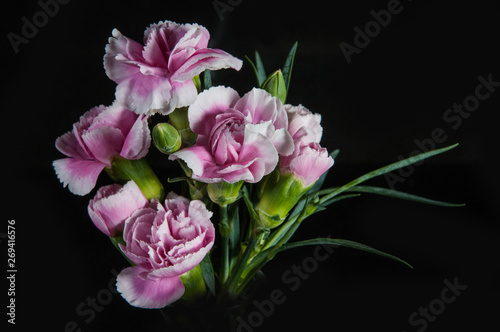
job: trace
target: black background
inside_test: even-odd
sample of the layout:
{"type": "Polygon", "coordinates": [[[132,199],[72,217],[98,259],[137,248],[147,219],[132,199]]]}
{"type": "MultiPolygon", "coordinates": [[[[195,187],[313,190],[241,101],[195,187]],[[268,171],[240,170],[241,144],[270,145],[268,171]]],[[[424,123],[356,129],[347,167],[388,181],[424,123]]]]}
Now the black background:
{"type": "MultiPolygon", "coordinates": [[[[497,114],[500,94],[498,87],[456,130],[443,120],[444,111],[474,94],[480,75],[500,82],[499,60],[500,4],[496,1],[447,1],[401,0],[402,9],[348,64],[338,44],[353,43],[356,25],[362,29],[373,19],[369,11],[386,9],[388,1],[240,1],[220,18],[211,1],[117,1],[73,0],[62,6],[16,54],[6,36],[10,31],[20,35],[24,16],[30,20],[41,8],[35,0],[2,4],[2,177],[3,195],[1,233],[7,233],[7,220],[16,219],[16,261],[18,270],[16,284],[16,328],[35,326],[63,332],[67,321],[75,321],[83,331],[170,331],[157,311],[132,308],[118,294],[87,324],[75,308],[107,287],[116,272],[127,265],[90,221],[86,213],[89,197],[75,197],[58,182],[50,162],[63,156],[54,147],[55,139],[70,129],[82,113],[96,105],[113,103],[115,85],[105,74],[102,64],[105,46],[113,28],[140,42],[146,27],[161,20],[202,24],[212,33],[209,46],[225,50],[241,59],[259,49],[268,72],[281,67],[293,42],[299,41],[288,102],[305,106],[323,115],[323,146],[341,151],[326,183],[331,186],[343,184],[360,175],[409,155],[416,147],[415,141],[429,139],[433,130],[441,127],[447,138],[436,148],[459,142],[459,148],[426,161],[395,188],[436,199],[468,204],[460,208],[445,208],[365,195],[341,202],[308,220],[297,234],[297,239],[325,236],[350,239],[390,252],[412,263],[414,270],[380,257],[349,249],[339,248],[292,291],[282,280],[283,273],[312,256],[314,248],[297,249],[280,255],[264,269],[268,280],[254,296],[257,301],[267,300],[272,289],[281,289],[287,298],[255,331],[288,330],[305,323],[309,328],[339,331],[418,331],[408,320],[410,315],[441,296],[445,279],[468,287],[427,326],[426,331],[483,330],[495,325],[498,311],[498,219],[497,114]]],[[[240,72],[228,70],[215,73],[214,83],[234,86],[241,94],[250,90],[255,81],[247,61],[240,72]]],[[[155,166],[162,181],[176,173],[177,167],[157,157],[155,166]]],[[[6,284],[4,280],[1,307],[7,306],[6,284]]],[[[383,177],[370,184],[388,186],[383,177]]],[[[6,254],[2,255],[2,271],[6,271],[6,254]]],[[[106,177],[101,175],[98,185],[107,183],[106,177]]],[[[2,323],[8,319],[2,308],[2,323]]],[[[5,238],[1,249],[6,253],[5,238]]]]}

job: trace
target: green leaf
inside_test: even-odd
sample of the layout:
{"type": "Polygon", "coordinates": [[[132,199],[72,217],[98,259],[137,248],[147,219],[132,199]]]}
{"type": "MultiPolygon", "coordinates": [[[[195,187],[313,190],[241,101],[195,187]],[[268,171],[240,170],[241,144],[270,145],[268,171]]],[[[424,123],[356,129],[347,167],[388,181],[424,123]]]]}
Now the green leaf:
{"type": "Polygon", "coordinates": [[[405,167],[411,164],[430,157],[447,151],[458,146],[458,143],[444,148],[434,150],[419,154],[415,156],[396,162],[373,171],[359,177],[343,186],[338,188],[329,194],[321,198],[321,203],[322,203],[341,193],[342,192],[374,177],[388,173],[400,168],[405,167]]]}
{"type": "Polygon", "coordinates": [[[285,63],[283,69],[283,75],[286,86],[286,90],[288,93],[289,89],[294,59],[298,44],[298,42],[295,42],[290,51],[285,61],[285,63]]]}
{"type": "Polygon", "coordinates": [[[353,241],[341,239],[323,238],[318,238],[314,239],[306,240],[286,244],[281,247],[280,250],[281,251],[309,245],[325,245],[342,246],[363,251],[378,255],[395,260],[411,268],[413,268],[410,264],[403,260],[397,257],[392,255],[363,244],[353,241]]]}
{"type": "Polygon", "coordinates": [[[204,89],[210,89],[212,87],[211,72],[209,69],[206,69],[204,72],[204,89]]]}
{"type": "Polygon", "coordinates": [[[203,278],[207,286],[207,287],[212,295],[215,295],[215,277],[213,268],[210,257],[210,253],[206,255],[205,255],[204,259],[201,261],[200,266],[202,272],[203,278]]]}
{"type": "Polygon", "coordinates": [[[266,74],[262,60],[258,51],[255,51],[255,52],[256,74],[258,82],[258,86],[260,87],[266,79],[267,75],[266,74]]]}
{"type": "Polygon", "coordinates": [[[335,150],[330,153],[330,157],[335,160],[338,155],[340,151],[341,150],[337,149],[335,150]]]}
{"type": "Polygon", "coordinates": [[[257,213],[254,208],[250,198],[250,195],[246,186],[244,186],[242,190],[243,196],[244,201],[247,208],[250,214],[251,219],[256,220],[260,219],[257,213]]]}
{"type": "MultiPolygon", "coordinates": [[[[319,205],[320,207],[324,208],[333,203],[340,201],[344,199],[356,197],[360,196],[360,194],[350,194],[346,195],[342,195],[331,198],[331,199],[324,202],[319,205]]],[[[317,209],[315,212],[319,212],[317,209]]]]}
{"type": "Polygon", "coordinates": [[[256,86],[260,87],[262,85],[259,85],[259,77],[257,69],[255,65],[251,59],[247,56],[245,56],[246,59],[250,64],[254,72],[257,82],[258,85],[256,86]]]}
{"type": "Polygon", "coordinates": [[[422,197],[402,192],[390,189],[378,187],[368,186],[356,186],[347,190],[347,191],[352,192],[359,192],[375,194],[406,200],[413,201],[421,203],[434,205],[446,207],[458,207],[466,205],[464,204],[458,204],[443,202],[422,197]]]}

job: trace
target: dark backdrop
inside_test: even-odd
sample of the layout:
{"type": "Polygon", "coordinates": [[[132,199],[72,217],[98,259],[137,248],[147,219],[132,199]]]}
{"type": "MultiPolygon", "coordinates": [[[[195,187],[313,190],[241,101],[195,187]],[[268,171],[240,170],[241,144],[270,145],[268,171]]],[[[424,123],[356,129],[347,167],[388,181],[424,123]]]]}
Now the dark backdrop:
{"type": "MultiPolygon", "coordinates": [[[[254,331],[289,330],[305,323],[311,328],[338,331],[447,331],[459,329],[479,331],[495,325],[499,297],[498,240],[497,113],[500,95],[493,85],[488,98],[478,103],[462,122],[443,118],[448,109],[474,95],[482,77],[500,83],[499,65],[500,4],[496,1],[448,1],[402,0],[386,26],[377,31],[373,15],[396,1],[322,1],[288,2],[220,0],[233,5],[220,17],[211,1],[70,1],[52,10],[52,17],[36,15],[43,8],[36,0],[2,4],[2,140],[3,234],[7,233],[7,220],[16,219],[17,278],[16,283],[16,327],[35,326],[63,332],[68,321],[75,321],[83,331],[169,331],[158,312],[130,307],[118,294],[106,299],[105,289],[125,263],[91,222],[85,212],[89,198],[73,196],[58,182],[50,162],[63,156],[54,147],[55,139],[70,129],[79,116],[95,105],[113,103],[115,84],[106,77],[102,64],[105,46],[113,28],[140,42],[145,27],[161,20],[204,24],[212,34],[209,46],[225,50],[240,58],[259,50],[269,71],[280,67],[294,41],[299,42],[288,102],[305,106],[323,115],[324,136],[322,146],[341,150],[326,184],[339,186],[368,171],[409,156],[411,152],[429,140],[437,127],[444,133],[435,148],[459,142],[461,146],[409,170],[396,189],[443,200],[468,203],[462,208],[444,208],[364,195],[338,204],[308,220],[296,237],[330,236],[358,241],[396,255],[410,262],[415,269],[374,255],[343,248],[336,249],[326,261],[311,263],[314,247],[283,253],[264,269],[267,279],[255,295],[256,301],[265,301],[273,289],[282,290],[286,298],[254,331]],[[32,22],[34,14],[40,22],[39,31],[15,52],[7,36],[9,32],[22,35],[23,17],[32,22]],[[99,294],[108,303],[87,322],[75,310],[99,294]],[[340,45],[355,45],[356,26],[364,30],[367,23],[373,37],[347,59],[340,45]],[[289,269],[309,263],[307,277],[299,282],[295,291],[283,279],[289,269]],[[467,287],[451,303],[440,305],[441,292],[447,287],[444,279],[467,287]],[[430,306],[429,317],[412,326],[408,317],[430,306]]],[[[231,85],[244,94],[255,82],[247,61],[239,73],[229,70],[217,72],[213,83],[231,85]]],[[[177,169],[168,163],[156,165],[163,181],[177,169]]],[[[2,237],[2,272],[6,271],[6,239],[2,237]]],[[[5,278],[1,306],[7,306],[5,278]]],[[[383,177],[371,184],[389,186],[383,177]]],[[[98,184],[108,183],[103,175],[98,184]]],[[[8,318],[2,310],[2,323],[8,318]]],[[[250,306],[248,316],[257,308],[250,306]]]]}

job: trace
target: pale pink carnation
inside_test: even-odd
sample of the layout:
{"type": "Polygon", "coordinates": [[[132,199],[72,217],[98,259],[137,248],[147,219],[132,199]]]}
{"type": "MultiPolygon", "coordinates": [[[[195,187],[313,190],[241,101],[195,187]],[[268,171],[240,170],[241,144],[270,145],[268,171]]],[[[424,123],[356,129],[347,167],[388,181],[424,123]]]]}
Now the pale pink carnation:
{"type": "Polygon", "coordinates": [[[215,70],[226,68],[241,69],[242,61],[219,49],[206,48],[210,37],[206,28],[197,24],[179,24],[169,21],[164,21],[150,26],[145,32],[143,45],[122,35],[117,29],[113,30],[104,58],[104,66],[108,77],[117,83],[116,98],[121,104],[139,114],[150,114],[157,113],[168,114],[176,108],[190,105],[196,99],[197,91],[192,79],[206,69],[215,70]]]}
{"type": "Polygon", "coordinates": [[[272,96],[264,90],[255,88],[241,97],[232,88],[220,86],[202,92],[193,104],[189,107],[188,116],[191,129],[198,135],[196,145],[181,150],[171,155],[170,159],[183,159],[193,172],[192,178],[207,183],[223,182],[234,183],[242,180],[252,183],[260,181],[263,176],[272,172],[277,165],[280,155],[288,155],[292,153],[294,147],[292,138],[288,132],[288,122],[287,115],[280,100],[272,96]]]}
{"type": "Polygon", "coordinates": [[[54,161],[53,165],[58,177],[65,187],[68,186],[71,192],[78,195],[88,194],[95,186],[98,176],[105,167],[111,167],[112,159],[117,156],[132,160],[141,159],[147,154],[151,139],[146,115],[139,115],[115,103],[111,107],[99,106],[93,108],[80,117],[80,121],[73,125],[73,130],[63,135],[56,140],[56,148],[68,157],[54,161]]]}
{"type": "Polygon", "coordinates": [[[117,289],[126,300],[133,306],[145,308],[161,308],[181,298],[185,290],[180,276],[198,265],[213,246],[215,235],[214,227],[210,219],[212,214],[201,201],[195,200],[191,201],[173,193],[169,193],[164,205],[155,200],[148,206],[134,212],[131,217],[126,220],[123,236],[126,245],[120,245],[121,250],[136,266],[128,267],[121,271],[117,278],[117,289]]]}
{"type": "Polygon", "coordinates": [[[318,180],[321,175],[325,172],[333,165],[334,161],[329,155],[326,148],[322,148],[319,143],[320,142],[323,130],[321,126],[321,116],[318,114],[314,114],[301,105],[297,106],[285,105],[285,110],[287,111],[289,124],[289,131],[293,138],[295,147],[293,153],[287,156],[283,156],[280,161],[280,171],[282,174],[287,173],[291,173],[300,178],[304,182],[304,187],[308,187],[318,180]]]}
{"type": "Polygon", "coordinates": [[[88,209],[89,216],[97,228],[106,235],[112,237],[119,235],[123,231],[125,220],[129,217],[137,210],[146,206],[149,202],[134,181],[128,181],[125,185],[113,184],[101,187],[93,199],[89,202],[88,209]]]}

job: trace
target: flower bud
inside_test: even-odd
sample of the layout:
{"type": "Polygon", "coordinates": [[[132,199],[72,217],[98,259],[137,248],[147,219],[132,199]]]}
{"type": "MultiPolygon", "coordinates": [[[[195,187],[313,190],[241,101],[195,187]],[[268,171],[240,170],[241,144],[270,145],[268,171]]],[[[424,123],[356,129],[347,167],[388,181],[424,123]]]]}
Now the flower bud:
{"type": "Polygon", "coordinates": [[[182,143],[180,134],[173,126],[167,123],[158,123],[153,129],[152,134],[153,142],[159,151],[165,154],[169,154],[175,152],[180,148],[182,143]]]}
{"type": "Polygon", "coordinates": [[[283,104],[285,103],[287,93],[284,78],[282,74],[281,70],[277,70],[268,76],[262,84],[261,88],[265,90],[271,94],[271,95],[280,99],[283,104]]]}
{"type": "Polygon", "coordinates": [[[188,115],[188,107],[181,107],[183,108],[178,108],[173,112],[169,114],[169,118],[172,125],[179,133],[184,144],[184,145],[189,146],[193,145],[196,142],[197,136],[191,129],[189,124],[188,115]]]}
{"type": "Polygon", "coordinates": [[[184,300],[191,301],[199,299],[202,296],[206,294],[206,286],[203,277],[200,265],[198,264],[197,266],[181,275],[180,278],[185,288],[185,291],[182,297],[184,300]]]}
{"type": "Polygon", "coordinates": [[[273,181],[270,179],[266,184],[262,191],[262,196],[255,209],[259,217],[260,226],[264,228],[274,228],[278,226],[283,222],[290,211],[304,194],[312,187],[312,184],[306,187],[303,180],[291,173],[287,173],[281,175],[277,181],[273,181]]]}
{"type": "Polygon", "coordinates": [[[212,183],[207,184],[207,192],[209,196],[212,201],[220,206],[225,206],[234,202],[238,199],[239,195],[239,191],[242,186],[244,181],[239,181],[235,183],[230,183],[223,181],[224,182],[212,183]]]}

